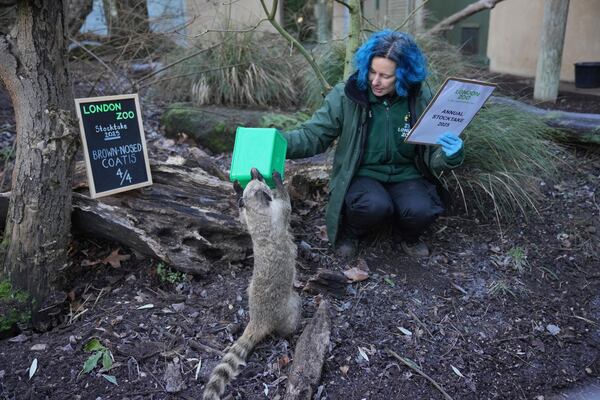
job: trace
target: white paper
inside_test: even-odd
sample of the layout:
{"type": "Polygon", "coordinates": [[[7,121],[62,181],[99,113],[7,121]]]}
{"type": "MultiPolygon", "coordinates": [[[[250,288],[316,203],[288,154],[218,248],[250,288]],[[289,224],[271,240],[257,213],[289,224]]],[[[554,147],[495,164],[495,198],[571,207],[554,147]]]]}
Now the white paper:
{"type": "Polygon", "coordinates": [[[407,136],[406,142],[413,143],[434,144],[443,133],[450,132],[457,136],[461,134],[495,89],[494,85],[483,82],[453,78],[448,78],[438,93],[416,123],[407,136]]]}

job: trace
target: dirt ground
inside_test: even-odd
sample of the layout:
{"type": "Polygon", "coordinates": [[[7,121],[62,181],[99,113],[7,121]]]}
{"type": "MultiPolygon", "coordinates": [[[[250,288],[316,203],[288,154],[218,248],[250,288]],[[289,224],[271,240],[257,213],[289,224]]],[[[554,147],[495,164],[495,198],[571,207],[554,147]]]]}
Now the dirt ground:
{"type": "MultiPolygon", "coordinates": [[[[358,258],[348,264],[340,262],[322,239],[324,193],[314,193],[312,198],[294,203],[293,232],[300,249],[297,267],[303,310],[303,325],[312,317],[319,301],[328,300],[332,322],[331,343],[315,399],[444,399],[432,380],[453,399],[558,399],[563,391],[597,385],[600,377],[600,208],[599,193],[600,157],[597,151],[569,146],[561,156],[565,165],[553,182],[541,182],[544,198],[537,217],[501,224],[472,215],[448,215],[439,219],[426,235],[433,255],[417,261],[406,256],[391,235],[384,234],[363,244],[358,258]],[[301,290],[320,268],[345,270],[356,265],[369,270],[368,280],[344,285],[338,296],[326,291],[318,295],[301,290]],[[415,364],[416,370],[408,367],[389,351],[415,364]]],[[[248,319],[246,287],[251,275],[252,258],[202,279],[163,270],[155,260],[143,259],[118,244],[75,235],[70,252],[73,264],[66,277],[69,304],[61,325],[46,334],[25,330],[11,338],[0,340],[0,399],[199,399],[204,383],[222,351],[237,338],[248,319]],[[109,371],[100,370],[100,365],[87,374],[81,371],[91,354],[83,348],[94,337],[111,352],[114,363],[109,371]],[[181,374],[179,379],[164,379],[168,364],[181,374]],[[31,366],[35,359],[38,366],[31,378],[31,366]]],[[[291,339],[271,338],[260,344],[227,392],[229,399],[282,399],[299,330],[291,339]]],[[[600,99],[566,95],[561,109],[600,112],[600,99]]],[[[13,129],[9,106],[0,102],[0,127],[5,148],[13,129]]]]}

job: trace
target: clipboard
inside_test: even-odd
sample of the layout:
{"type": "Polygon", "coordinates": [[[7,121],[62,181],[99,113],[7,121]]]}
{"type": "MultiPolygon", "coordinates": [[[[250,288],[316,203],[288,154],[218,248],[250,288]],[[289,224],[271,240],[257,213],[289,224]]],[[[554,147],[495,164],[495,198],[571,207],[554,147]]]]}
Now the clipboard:
{"type": "Polygon", "coordinates": [[[452,77],[448,77],[407,135],[404,141],[409,143],[433,145],[444,132],[452,132],[459,137],[496,88],[495,84],[482,81],[452,77]]]}

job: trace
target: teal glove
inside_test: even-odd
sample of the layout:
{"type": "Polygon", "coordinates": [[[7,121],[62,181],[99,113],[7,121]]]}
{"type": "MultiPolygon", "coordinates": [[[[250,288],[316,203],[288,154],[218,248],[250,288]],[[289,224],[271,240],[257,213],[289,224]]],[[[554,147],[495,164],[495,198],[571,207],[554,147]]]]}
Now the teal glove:
{"type": "Polygon", "coordinates": [[[457,154],[463,147],[463,140],[459,137],[450,132],[446,132],[438,139],[439,140],[435,143],[441,145],[443,151],[446,157],[451,157],[457,154]]]}

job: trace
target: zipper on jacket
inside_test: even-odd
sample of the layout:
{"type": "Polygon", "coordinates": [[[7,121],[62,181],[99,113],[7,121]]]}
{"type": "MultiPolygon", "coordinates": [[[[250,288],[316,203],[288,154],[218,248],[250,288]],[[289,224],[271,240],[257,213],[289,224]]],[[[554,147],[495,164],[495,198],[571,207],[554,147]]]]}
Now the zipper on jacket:
{"type": "Polygon", "coordinates": [[[387,100],[384,100],[383,104],[385,107],[386,114],[385,135],[385,155],[384,162],[385,162],[389,161],[391,157],[390,142],[390,118],[389,113],[390,115],[390,109],[389,104],[387,100]]]}

